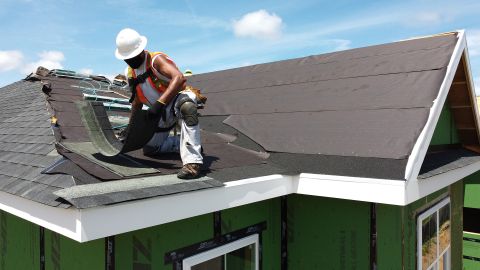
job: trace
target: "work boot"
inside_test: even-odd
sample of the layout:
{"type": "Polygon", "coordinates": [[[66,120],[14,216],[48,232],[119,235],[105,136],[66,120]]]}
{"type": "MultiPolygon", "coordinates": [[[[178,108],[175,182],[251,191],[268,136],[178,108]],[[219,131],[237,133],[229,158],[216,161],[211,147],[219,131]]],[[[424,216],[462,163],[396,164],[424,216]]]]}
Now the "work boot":
{"type": "Polygon", "coordinates": [[[183,166],[177,174],[177,177],[181,179],[194,179],[199,177],[201,164],[193,163],[189,163],[184,165],[183,166]]]}

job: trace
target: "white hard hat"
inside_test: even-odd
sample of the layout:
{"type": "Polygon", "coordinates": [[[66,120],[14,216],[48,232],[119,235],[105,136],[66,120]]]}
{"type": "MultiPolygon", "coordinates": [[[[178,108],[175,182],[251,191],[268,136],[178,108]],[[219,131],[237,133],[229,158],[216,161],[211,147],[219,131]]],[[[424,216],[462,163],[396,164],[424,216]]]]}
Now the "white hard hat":
{"type": "Polygon", "coordinates": [[[184,76],[192,76],[193,74],[193,73],[190,69],[186,69],[184,72],[184,76]]]}
{"type": "Polygon", "coordinates": [[[126,28],[121,30],[118,34],[116,38],[116,45],[117,47],[115,53],[116,58],[121,59],[119,60],[129,59],[134,57],[141,53],[145,49],[147,42],[147,37],[141,36],[138,32],[130,28],[126,28]]]}

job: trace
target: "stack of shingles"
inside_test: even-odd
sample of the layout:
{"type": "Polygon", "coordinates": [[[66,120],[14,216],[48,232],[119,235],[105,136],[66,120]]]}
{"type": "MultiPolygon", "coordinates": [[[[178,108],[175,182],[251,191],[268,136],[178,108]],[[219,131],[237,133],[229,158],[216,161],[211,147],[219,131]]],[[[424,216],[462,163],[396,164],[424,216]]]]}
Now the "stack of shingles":
{"type": "Polygon", "coordinates": [[[73,186],[74,182],[72,177],[67,175],[46,175],[41,173],[44,169],[61,158],[56,152],[54,144],[55,140],[50,123],[50,116],[46,108],[45,97],[41,90],[43,86],[38,82],[21,81],[0,89],[0,190],[12,194],[51,206],[64,207],[70,207],[69,203],[63,203],[53,192],[60,189],[73,186]]]}

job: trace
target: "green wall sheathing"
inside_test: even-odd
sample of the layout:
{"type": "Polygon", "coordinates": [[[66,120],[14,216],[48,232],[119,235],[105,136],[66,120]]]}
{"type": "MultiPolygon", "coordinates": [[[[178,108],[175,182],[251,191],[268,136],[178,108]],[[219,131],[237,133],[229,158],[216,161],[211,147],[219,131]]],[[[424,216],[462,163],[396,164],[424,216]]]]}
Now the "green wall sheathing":
{"type": "Polygon", "coordinates": [[[476,270],[480,269],[480,261],[476,261],[474,258],[480,258],[480,240],[480,235],[472,233],[464,232],[463,236],[466,238],[474,239],[478,241],[478,242],[473,241],[463,240],[463,253],[467,258],[463,258],[463,269],[468,270],[476,270]],[[474,259],[470,259],[467,257],[474,257],[472,258],[474,259]]]}
{"type": "Polygon", "coordinates": [[[441,113],[440,117],[435,128],[433,136],[431,140],[430,145],[435,145],[454,144],[459,143],[458,133],[450,110],[448,106],[444,106],[441,113]]]}
{"type": "Polygon", "coordinates": [[[377,232],[377,263],[378,269],[402,269],[403,264],[402,259],[403,248],[402,243],[402,232],[404,224],[404,207],[389,205],[377,204],[376,226],[377,232]]]}
{"type": "Polygon", "coordinates": [[[0,211],[0,269],[5,270],[19,270],[40,269],[40,250],[39,226],[2,211],[0,211]]]}
{"type": "Polygon", "coordinates": [[[313,269],[370,269],[370,203],[301,195],[289,195],[288,200],[288,269],[292,270],[313,269]]]}
{"type": "Polygon", "coordinates": [[[213,238],[213,218],[212,214],[207,214],[157,226],[127,233],[115,236],[115,261],[117,270],[148,269],[172,269],[172,264],[164,265],[164,253],[174,250],[213,238]]]}
{"type": "Polygon", "coordinates": [[[66,269],[73,270],[96,269],[105,269],[105,248],[104,239],[100,239],[83,243],[77,242],[52,231],[45,229],[45,270],[53,270],[66,269]]]}
{"type": "MultiPolygon", "coordinates": [[[[210,239],[214,238],[213,223],[213,213],[204,215],[174,222],[115,236],[115,261],[117,270],[148,269],[172,269],[172,264],[164,265],[164,255],[168,252],[210,239]]],[[[263,269],[268,270],[268,269],[275,270],[280,268],[280,199],[273,199],[244,206],[229,209],[221,211],[222,227],[222,234],[224,234],[262,222],[267,221],[267,229],[262,232],[263,250],[263,269]]]]}
{"type": "Polygon", "coordinates": [[[406,206],[396,206],[380,204],[377,205],[377,263],[378,269],[388,269],[415,270],[417,261],[416,253],[417,229],[417,219],[418,215],[431,207],[445,197],[445,195],[450,194],[451,206],[451,221],[452,269],[461,269],[462,261],[462,233],[463,183],[460,181],[450,187],[443,189],[406,206]]]}
{"type": "Polygon", "coordinates": [[[280,204],[280,198],[278,198],[252,204],[224,210],[221,212],[222,226],[222,234],[224,234],[262,222],[267,222],[267,229],[262,232],[263,268],[265,270],[276,270],[280,269],[280,264],[281,260],[280,255],[280,245],[281,237],[280,233],[281,229],[280,204]]]}
{"type": "Polygon", "coordinates": [[[477,172],[469,176],[464,179],[465,191],[464,203],[465,207],[474,208],[480,209],[480,172],[477,172]]]}

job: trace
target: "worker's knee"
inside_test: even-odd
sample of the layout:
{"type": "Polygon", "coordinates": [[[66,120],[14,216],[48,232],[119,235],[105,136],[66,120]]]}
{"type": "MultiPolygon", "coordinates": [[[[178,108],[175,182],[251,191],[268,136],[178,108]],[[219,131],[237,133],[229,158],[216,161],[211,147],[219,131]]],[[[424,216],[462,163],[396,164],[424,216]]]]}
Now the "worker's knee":
{"type": "Polygon", "coordinates": [[[186,98],[180,101],[180,111],[182,115],[182,117],[185,122],[187,126],[193,126],[197,125],[199,121],[198,116],[197,109],[197,105],[190,98],[186,98]]]}

